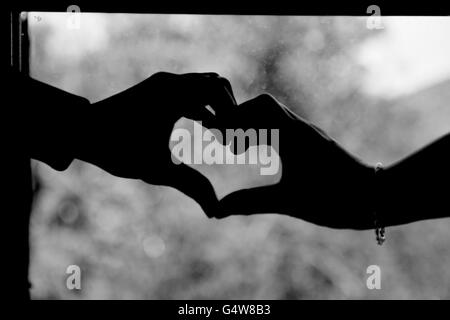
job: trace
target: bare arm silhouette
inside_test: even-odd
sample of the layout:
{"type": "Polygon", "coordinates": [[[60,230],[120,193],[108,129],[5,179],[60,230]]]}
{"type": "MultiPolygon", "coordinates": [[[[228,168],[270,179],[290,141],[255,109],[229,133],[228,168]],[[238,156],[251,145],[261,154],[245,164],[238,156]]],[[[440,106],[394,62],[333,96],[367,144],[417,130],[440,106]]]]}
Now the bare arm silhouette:
{"type": "Polygon", "coordinates": [[[219,125],[245,129],[254,128],[279,128],[280,135],[277,150],[282,162],[282,177],[278,184],[250,189],[240,190],[226,196],[221,201],[225,215],[245,215],[265,213],[279,213],[302,219],[321,226],[343,229],[370,229],[374,227],[374,207],[386,226],[398,225],[420,220],[445,217],[449,216],[446,182],[450,181],[450,135],[444,137],[400,162],[381,171],[375,182],[374,168],[364,163],[346,151],[336,142],[315,126],[302,119],[269,95],[265,94],[246,102],[230,111],[230,116],[219,125]]]}
{"type": "Polygon", "coordinates": [[[15,117],[27,116],[24,125],[26,138],[20,148],[27,156],[43,161],[58,170],[65,170],[73,159],[77,158],[96,165],[114,175],[127,178],[140,179],[148,183],[174,187],[195,200],[209,217],[217,215],[220,209],[214,189],[208,179],[197,171],[184,164],[175,164],[172,160],[169,145],[170,134],[176,121],[183,117],[195,120],[202,120],[205,124],[214,115],[204,107],[209,104],[219,115],[222,109],[236,105],[230,83],[215,73],[191,73],[182,75],[161,72],[155,74],[138,84],[118,94],[93,104],[85,99],[58,89],[20,74],[13,74],[13,82],[17,83],[11,87],[18,90],[17,95],[22,96],[21,105],[26,106],[26,113],[15,117]]]}
{"type": "Polygon", "coordinates": [[[449,215],[446,209],[448,191],[435,181],[449,181],[450,173],[449,164],[450,136],[446,136],[381,172],[377,185],[374,179],[374,169],[349,153],[317,127],[299,117],[266,93],[237,107],[229,81],[213,73],[176,75],[161,72],[118,94],[94,104],[84,99],[21,75],[13,75],[20,84],[12,87],[27,93],[20,102],[29,106],[26,129],[30,131],[21,151],[33,158],[44,161],[57,170],[63,170],[76,158],[92,163],[117,176],[142,180],[152,184],[172,186],[196,200],[209,217],[223,217],[234,214],[243,215],[263,213],[280,213],[332,228],[369,229],[374,227],[373,211],[376,206],[385,226],[398,225],[420,220],[445,217],[449,215]],[[280,143],[277,150],[282,161],[283,174],[280,182],[275,185],[237,191],[223,198],[219,204],[214,189],[206,177],[186,165],[172,163],[168,141],[175,122],[182,117],[200,120],[210,128],[243,128],[276,128],[280,130],[280,143]],[[216,118],[204,106],[211,105],[216,112],[216,118]],[[37,108],[35,102],[45,103],[37,108]]]}

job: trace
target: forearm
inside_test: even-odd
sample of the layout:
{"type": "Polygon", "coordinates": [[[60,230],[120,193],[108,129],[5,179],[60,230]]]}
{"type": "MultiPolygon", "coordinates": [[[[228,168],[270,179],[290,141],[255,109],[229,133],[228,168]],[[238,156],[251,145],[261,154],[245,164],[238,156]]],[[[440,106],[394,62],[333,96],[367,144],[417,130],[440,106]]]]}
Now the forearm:
{"type": "Polygon", "coordinates": [[[90,111],[90,104],[88,100],[72,94],[31,78],[27,75],[11,72],[10,83],[8,87],[10,100],[13,104],[8,111],[9,116],[16,125],[21,142],[15,147],[18,152],[27,156],[44,162],[57,170],[65,170],[76,156],[77,150],[76,145],[84,134],[85,127],[81,121],[90,111]]]}
{"type": "Polygon", "coordinates": [[[325,225],[333,228],[362,230],[375,228],[375,219],[381,220],[384,226],[402,225],[416,221],[446,217],[450,216],[449,203],[449,188],[445,186],[450,182],[450,133],[405,159],[375,174],[375,168],[365,164],[326,136],[319,142],[325,145],[321,149],[329,151],[321,157],[325,161],[319,165],[327,169],[323,171],[324,177],[334,177],[329,182],[328,188],[316,188],[328,190],[322,193],[324,200],[316,202],[321,203],[325,202],[324,209],[336,213],[328,215],[325,225]],[[328,163],[331,158],[333,163],[328,163]]]}
{"type": "MultiPolygon", "coordinates": [[[[333,203],[341,204],[334,208],[340,213],[329,218],[327,225],[333,228],[364,230],[375,228],[375,218],[379,220],[382,225],[386,227],[406,224],[417,221],[448,217],[450,216],[449,203],[449,190],[446,186],[450,180],[450,133],[405,159],[379,172],[375,178],[374,168],[371,168],[350,155],[346,161],[353,164],[346,168],[342,181],[346,182],[347,186],[329,196],[333,203]]],[[[340,155],[344,155],[343,151],[337,148],[336,152],[340,155]]]]}
{"type": "Polygon", "coordinates": [[[404,224],[416,221],[446,217],[450,216],[449,203],[449,191],[448,184],[450,180],[450,133],[415,153],[409,157],[383,171],[381,176],[381,187],[374,196],[379,200],[380,213],[384,222],[387,226],[404,224]]]}

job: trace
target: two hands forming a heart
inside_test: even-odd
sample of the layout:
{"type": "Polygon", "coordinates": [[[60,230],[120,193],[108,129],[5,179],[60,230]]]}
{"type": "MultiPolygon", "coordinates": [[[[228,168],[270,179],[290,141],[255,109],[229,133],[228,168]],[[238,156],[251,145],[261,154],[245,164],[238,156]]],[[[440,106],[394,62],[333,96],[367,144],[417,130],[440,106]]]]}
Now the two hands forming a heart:
{"type": "Polygon", "coordinates": [[[384,225],[389,226],[448,216],[448,188],[441,188],[434,180],[447,181],[450,176],[450,134],[444,136],[413,154],[376,174],[373,166],[367,165],[348,152],[321,130],[298,116],[267,93],[238,105],[229,81],[214,73],[173,74],[164,72],[157,73],[131,88],[101,101],[91,104],[85,99],[68,93],[11,71],[11,99],[22,93],[22,106],[33,106],[34,101],[45,101],[45,108],[26,108],[27,117],[23,117],[24,109],[20,107],[7,109],[12,119],[20,119],[26,138],[36,135],[35,139],[27,138],[15,146],[30,157],[44,162],[59,170],[64,170],[75,157],[98,166],[116,176],[143,180],[147,183],[174,187],[196,201],[208,217],[221,218],[233,215],[245,215],[271,213],[287,215],[322,226],[350,229],[372,229],[381,212],[384,225]],[[226,133],[228,129],[245,131],[252,129],[278,130],[278,139],[272,146],[278,153],[282,166],[282,174],[279,182],[271,185],[236,191],[219,200],[210,181],[199,172],[186,164],[174,162],[169,144],[176,122],[182,117],[197,121],[213,132],[220,143],[230,145],[232,153],[243,153],[250,145],[271,144],[268,139],[256,140],[249,139],[245,148],[236,146],[226,133]]]}
{"type": "MultiPolygon", "coordinates": [[[[259,213],[277,213],[297,217],[317,224],[338,227],[340,222],[334,210],[338,202],[347,201],[349,189],[343,183],[352,185],[352,196],[357,199],[362,197],[362,185],[373,170],[342,149],[339,145],[319,129],[299,117],[267,93],[238,105],[235,100],[230,82],[214,73],[204,73],[174,74],[162,72],[153,75],[144,81],[116,95],[91,105],[100,119],[105,117],[101,132],[94,132],[88,142],[92,145],[83,160],[93,163],[117,176],[140,179],[151,184],[171,186],[192,198],[200,205],[208,217],[222,218],[233,214],[244,215],[259,213]],[[281,179],[278,184],[237,191],[226,196],[219,201],[209,180],[199,172],[185,164],[175,164],[172,160],[168,142],[175,123],[182,117],[202,122],[203,126],[220,130],[233,129],[279,129],[279,139],[278,151],[283,167],[281,179]],[[213,109],[214,114],[206,109],[207,104],[213,109]]],[[[230,141],[220,141],[226,145],[230,141]]]]}

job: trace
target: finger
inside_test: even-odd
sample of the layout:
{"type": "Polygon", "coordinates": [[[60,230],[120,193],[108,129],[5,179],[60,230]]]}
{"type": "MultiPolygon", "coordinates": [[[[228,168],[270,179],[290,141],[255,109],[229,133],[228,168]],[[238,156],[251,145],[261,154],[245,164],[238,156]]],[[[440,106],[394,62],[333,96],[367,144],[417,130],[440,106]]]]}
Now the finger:
{"type": "Polygon", "coordinates": [[[205,106],[201,106],[194,108],[196,109],[191,112],[191,119],[196,121],[202,124],[202,126],[208,129],[219,129],[220,127],[220,123],[216,111],[212,108],[210,104],[206,104],[205,106]]]}
{"type": "Polygon", "coordinates": [[[192,168],[182,163],[178,164],[170,164],[170,167],[168,171],[168,176],[164,184],[177,189],[197,202],[209,218],[222,215],[217,196],[213,187],[209,180],[199,172],[192,168]]]}
{"type": "Polygon", "coordinates": [[[225,88],[225,91],[231,101],[232,101],[233,105],[237,105],[237,102],[235,98],[231,84],[229,80],[223,77],[219,77],[219,79],[223,84],[225,88]]]}
{"type": "Polygon", "coordinates": [[[185,89],[189,91],[188,95],[195,101],[194,107],[202,107],[209,104],[214,110],[214,112],[217,116],[220,112],[224,114],[228,112],[231,106],[238,106],[232,89],[231,83],[225,78],[215,73],[210,73],[188,73],[183,75],[185,89]]]}
{"type": "Polygon", "coordinates": [[[263,213],[279,213],[282,203],[276,203],[280,201],[279,192],[279,185],[271,185],[269,186],[265,186],[248,189],[239,190],[226,196],[219,201],[224,216],[235,215],[247,215],[263,213]]]}
{"type": "Polygon", "coordinates": [[[235,130],[241,129],[240,133],[235,131],[236,135],[226,135],[224,144],[229,145],[230,143],[231,151],[235,154],[240,154],[246,151],[250,146],[262,144],[272,146],[272,129],[280,129],[283,122],[288,116],[281,105],[271,96],[267,94],[263,94],[255,98],[247,101],[238,106],[233,116],[232,120],[228,121],[228,125],[235,130]],[[247,141],[238,138],[244,133],[243,137],[251,136],[256,134],[256,139],[245,138],[247,141]],[[260,133],[262,129],[266,135],[263,137],[260,133]]]}
{"type": "Polygon", "coordinates": [[[204,75],[205,87],[209,89],[206,91],[207,103],[211,104],[214,109],[216,113],[222,113],[226,114],[230,110],[229,107],[230,105],[237,106],[237,104],[230,81],[226,78],[222,77],[216,73],[206,73],[202,75],[204,75]]]}
{"type": "MultiPolygon", "coordinates": [[[[194,82],[194,77],[196,77],[195,83],[201,88],[195,88],[194,92],[202,92],[201,96],[192,100],[197,100],[197,103],[192,104],[188,109],[184,110],[183,116],[195,120],[200,121],[203,126],[208,129],[217,129],[224,135],[230,119],[234,118],[234,109],[238,106],[230,83],[231,82],[215,73],[207,73],[203,74],[188,74],[188,81],[194,82]]],[[[222,137],[215,137],[220,141],[222,137]]],[[[223,141],[218,142],[223,143],[223,141]]]]}
{"type": "Polygon", "coordinates": [[[216,123],[218,128],[225,128],[230,120],[234,118],[235,113],[237,105],[236,99],[235,99],[231,84],[227,79],[222,77],[218,77],[215,82],[214,87],[213,93],[209,98],[209,103],[215,112],[216,119],[216,123]]]}

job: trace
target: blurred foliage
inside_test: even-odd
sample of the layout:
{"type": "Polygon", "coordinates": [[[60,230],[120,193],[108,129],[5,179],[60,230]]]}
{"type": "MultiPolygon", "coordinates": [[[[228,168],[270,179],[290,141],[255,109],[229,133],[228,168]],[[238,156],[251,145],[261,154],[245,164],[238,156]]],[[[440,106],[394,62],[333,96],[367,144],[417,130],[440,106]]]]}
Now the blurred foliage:
{"type": "MultiPolygon", "coordinates": [[[[39,183],[31,225],[32,262],[30,271],[34,298],[98,299],[189,299],[193,298],[244,299],[449,298],[450,271],[446,267],[450,254],[449,221],[429,221],[388,229],[388,242],[381,248],[377,246],[372,232],[342,231],[321,228],[299,220],[278,215],[257,215],[250,217],[231,217],[220,221],[208,220],[195,202],[173,189],[115,177],[90,164],[75,160],[69,169],[62,173],[54,171],[44,164],[33,161],[34,171],[39,183]],[[82,291],[70,291],[65,288],[66,268],[73,263],[82,268],[82,291]],[[382,290],[368,290],[366,286],[366,268],[372,264],[380,265],[382,272],[382,290]]],[[[83,15],[80,31],[67,30],[64,15],[33,13],[42,17],[39,23],[31,19],[31,73],[33,77],[87,98],[95,102],[132,86],[157,71],[182,72],[216,72],[230,79],[238,101],[242,102],[264,92],[269,92],[301,116],[309,119],[327,131],[348,149],[368,162],[393,162],[412,151],[433,136],[404,138],[405,133],[415,131],[422,115],[401,101],[384,101],[363,95],[360,89],[364,68],[356,63],[353,52],[367,39],[378,36],[382,32],[365,29],[365,20],[353,17],[195,16],[171,15],[83,15]]],[[[211,179],[220,196],[242,187],[272,183],[275,178],[257,176],[258,169],[250,166],[199,166],[199,170],[211,179]]],[[[447,86],[426,100],[430,101],[449,91],[447,86]]]]}

